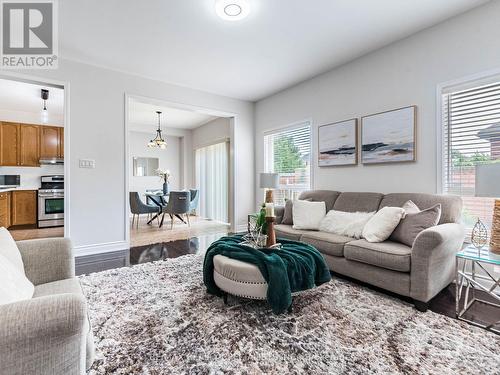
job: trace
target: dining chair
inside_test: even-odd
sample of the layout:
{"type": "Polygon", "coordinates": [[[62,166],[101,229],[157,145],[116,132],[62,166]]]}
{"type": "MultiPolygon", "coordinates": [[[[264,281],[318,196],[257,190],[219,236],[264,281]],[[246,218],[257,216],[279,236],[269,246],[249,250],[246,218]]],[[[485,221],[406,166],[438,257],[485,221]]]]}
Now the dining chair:
{"type": "Polygon", "coordinates": [[[141,200],[138,192],[130,192],[129,196],[131,213],[133,214],[132,227],[136,222],[136,228],[138,228],[139,220],[141,214],[155,214],[159,215],[161,212],[161,208],[156,205],[150,205],[146,204],[141,200]],[[137,215],[137,219],[135,223],[136,214],[137,215]]]}
{"type": "Polygon", "coordinates": [[[169,195],[168,203],[162,210],[163,215],[161,220],[160,227],[162,226],[165,214],[168,214],[171,218],[171,229],[173,229],[174,219],[177,215],[182,221],[182,215],[185,215],[187,222],[188,226],[190,226],[189,216],[191,199],[190,198],[190,191],[171,191],[169,195]]]}
{"type": "Polygon", "coordinates": [[[198,206],[199,202],[199,190],[195,189],[190,189],[191,198],[190,203],[190,213],[191,213],[195,212],[198,206]]]}

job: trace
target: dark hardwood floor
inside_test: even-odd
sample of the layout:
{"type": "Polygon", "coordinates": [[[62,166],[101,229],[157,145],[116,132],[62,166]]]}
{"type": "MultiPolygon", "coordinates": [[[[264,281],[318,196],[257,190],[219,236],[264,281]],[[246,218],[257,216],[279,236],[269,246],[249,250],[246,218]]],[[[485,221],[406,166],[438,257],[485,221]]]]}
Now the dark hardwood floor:
{"type": "MultiPolygon", "coordinates": [[[[84,274],[101,271],[108,269],[134,265],[149,262],[173,258],[189,254],[193,254],[204,252],[212,242],[227,234],[213,234],[187,239],[142,246],[133,247],[129,250],[85,257],[80,257],[76,259],[76,268],[77,274],[84,274]]],[[[455,318],[455,285],[451,284],[430,301],[429,308],[433,312],[453,318],[455,318]]],[[[475,303],[466,314],[466,318],[486,325],[494,322],[500,320],[500,309],[481,303],[475,303]]],[[[366,287],[394,297],[410,303],[412,303],[411,299],[384,290],[332,272],[333,276],[366,286],[366,287]]],[[[495,302],[495,300],[482,291],[476,291],[476,296],[487,301],[495,302]]]]}

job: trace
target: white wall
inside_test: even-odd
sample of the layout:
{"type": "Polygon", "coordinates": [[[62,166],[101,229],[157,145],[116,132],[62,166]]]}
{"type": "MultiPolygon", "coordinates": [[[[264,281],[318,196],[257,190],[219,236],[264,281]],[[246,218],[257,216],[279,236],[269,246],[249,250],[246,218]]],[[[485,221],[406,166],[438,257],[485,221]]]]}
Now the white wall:
{"type": "Polygon", "coordinates": [[[222,141],[226,140],[230,138],[230,119],[221,117],[211,121],[199,127],[192,130],[192,142],[193,150],[222,141]]]}
{"type": "MultiPolygon", "coordinates": [[[[436,90],[438,84],[480,72],[500,68],[500,1],[495,1],[360,58],[352,62],[256,103],[256,172],[263,171],[263,131],[311,118],[313,122],[313,174],[314,188],[322,188],[348,191],[405,192],[437,192],[437,155],[436,138],[439,125],[436,121],[436,90]],[[417,163],[404,164],[319,168],[317,164],[317,126],[414,104],[418,106],[417,163]]],[[[259,196],[263,196],[256,186],[259,196]]]]}
{"type": "Polygon", "coordinates": [[[48,123],[46,124],[42,123],[42,120],[40,112],[37,113],[31,112],[18,111],[5,109],[0,109],[0,121],[18,122],[21,123],[31,124],[46,125],[62,127],[64,124],[64,120],[63,116],[55,115],[49,112],[48,123]]]}
{"type": "MultiPolygon", "coordinates": [[[[151,133],[135,132],[129,132],[129,149],[130,157],[147,157],[159,159],[159,168],[164,170],[169,169],[171,174],[170,185],[170,190],[179,190],[181,185],[181,166],[180,141],[179,137],[167,136],[164,137],[167,142],[168,147],[166,149],[152,148],[147,147],[148,141],[152,138],[151,133]]],[[[130,163],[129,178],[130,183],[129,186],[130,191],[136,191],[142,194],[148,189],[161,189],[163,184],[162,180],[157,176],[133,176],[133,163],[131,159],[130,163]]]]}
{"type": "MultiPolygon", "coordinates": [[[[255,106],[251,103],[211,94],[183,87],[176,86],[76,62],[60,59],[58,70],[36,70],[17,72],[24,77],[39,77],[69,83],[70,107],[70,125],[66,130],[67,137],[65,146],[69,153],[70,162],[69,191],[69,217],[70,221],[69,234],[76,248],[77,255],[95,252],[117,250],[127,247],[128,224],[125,220],[128,216],[125,192],[125,187],[128,182],[125,177],[125,93],[166,101],[197,106],[236,114],[236,118],[233,137],[236,145],[235,161],[236,181],[243,181],[236,186],[237,206],[235,207],[237,224],[244,227],[247,213],[254,210],[254,160],[247,155],[252,155],[254,147],[253,111],[255,106]],[[77,162],[81,158],[87,158],[96,160],[96,169],[80,169],[77,162]]],[[[8,76],[9,72],[0,72],[8,76]]]]}

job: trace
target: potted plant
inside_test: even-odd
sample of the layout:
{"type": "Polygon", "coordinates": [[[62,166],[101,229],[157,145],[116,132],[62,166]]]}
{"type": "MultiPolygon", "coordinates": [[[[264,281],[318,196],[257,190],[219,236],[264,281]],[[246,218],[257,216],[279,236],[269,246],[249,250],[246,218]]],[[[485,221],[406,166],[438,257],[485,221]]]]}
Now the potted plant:
{"type": "Polygon", "coordinates": [[[169,183],[171,175],[169,170],[165,170],[159,169],[157,171],[158,175],[161,179],[163,182],[163,194],[166,195],[169,193],[169,183]]]}

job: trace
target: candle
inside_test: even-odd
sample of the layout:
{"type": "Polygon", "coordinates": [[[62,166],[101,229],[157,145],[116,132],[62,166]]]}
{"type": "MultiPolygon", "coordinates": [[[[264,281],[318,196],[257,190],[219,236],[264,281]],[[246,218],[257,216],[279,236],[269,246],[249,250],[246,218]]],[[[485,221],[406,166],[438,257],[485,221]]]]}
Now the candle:
{"type": "Polygon", "coordinates": [[[266,203],[265,208],[266,217],[274,217],[274,207],[273,203],[266,203]]]}

